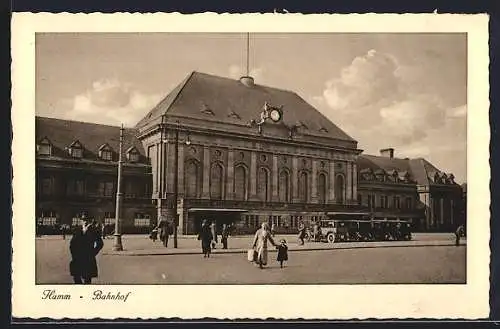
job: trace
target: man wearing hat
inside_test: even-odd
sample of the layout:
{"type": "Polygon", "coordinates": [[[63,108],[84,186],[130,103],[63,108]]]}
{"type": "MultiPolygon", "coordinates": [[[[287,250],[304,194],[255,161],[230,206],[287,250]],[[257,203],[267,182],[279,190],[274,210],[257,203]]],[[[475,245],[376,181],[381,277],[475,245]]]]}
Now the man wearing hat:
{"type": "Polygon", "coordinates": [[[75,232],[70,242],[70,250],[72,258],[70,265],[70,273],[74,280],[74,283],[79,284],[83,283],[90,284],[92,279],[98,276],[98,271],[97,267],[96,256],[103,247],[103,241],[100,234],[97,230],[91,219],[84,215],[81,217],[82,225],[75,232]]]}

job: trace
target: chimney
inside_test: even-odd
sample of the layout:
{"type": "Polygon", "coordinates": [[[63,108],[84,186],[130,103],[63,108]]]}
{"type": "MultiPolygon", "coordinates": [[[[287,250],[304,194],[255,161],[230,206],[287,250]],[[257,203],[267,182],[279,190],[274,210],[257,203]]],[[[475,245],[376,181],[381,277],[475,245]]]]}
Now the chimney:
{"type": "Polygon", "coordinates": [[[240,82],[247,87],[253,87],[254,85],[254,78],[249,76],[244,76],[240,78],[240,82]]]}
{"type": "Polygon", "coordinates": [[[380,155],[384,157],[387,157],[391,159],[394,158],[394,148],[385,148],[380,150],[380,155]]]}

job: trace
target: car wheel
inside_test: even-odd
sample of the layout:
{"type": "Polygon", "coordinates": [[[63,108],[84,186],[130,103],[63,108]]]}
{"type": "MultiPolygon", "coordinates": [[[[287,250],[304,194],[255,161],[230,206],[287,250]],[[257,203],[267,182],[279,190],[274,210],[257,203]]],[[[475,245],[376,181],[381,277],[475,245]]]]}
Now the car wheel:
{"type": "Polygon", "coordinates": [[[335,235],[333,233],[329,233],[327,236],[327,241],[330,243],[334,243],[335,241],[335,235]]]}

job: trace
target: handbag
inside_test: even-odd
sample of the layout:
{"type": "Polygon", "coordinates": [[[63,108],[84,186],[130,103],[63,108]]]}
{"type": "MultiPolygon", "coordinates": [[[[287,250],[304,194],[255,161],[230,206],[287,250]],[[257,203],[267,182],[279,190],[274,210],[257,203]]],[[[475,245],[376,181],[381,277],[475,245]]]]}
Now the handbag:
{"type": "Polygon", "coordinates": [[[247,258],[249,262],[253,262],[257,260],[257,251],[254,249],[249,249],[247,253],[247,258]]]}

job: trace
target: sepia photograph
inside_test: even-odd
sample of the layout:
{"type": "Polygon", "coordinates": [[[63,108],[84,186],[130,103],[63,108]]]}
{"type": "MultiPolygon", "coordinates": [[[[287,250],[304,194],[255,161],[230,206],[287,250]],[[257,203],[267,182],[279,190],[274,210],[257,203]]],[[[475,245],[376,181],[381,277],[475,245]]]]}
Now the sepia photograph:
{"type": "Polygon", "coordinates": [[[36,283],[165,284],[277,284],[466,283],[466,194],[467,35],[463,33],[397,33],[393,34],[373,33],[274,34],[270,33],[40,33],[36,35],[36,283]]]}
{"type": "Polygon", "coordinates": [[[165,306],[178,318],[223,317],[342,318],[349,317],[461,317],[483,313],[488,289],[489,197],[487,74],[487,28],[487,20],[445,15],[451,22],[463,20],[464,24],[449,24],[438,15],[421,20],[421,15],[370,15],[372,29],[352,15],[301,17],[290,15],[169,15],[96,15],[25,15],[16,20],[19,44],[13,47],[14,123],[14,214],[13,263],[14,299],[31,296],[43,306],[37,312],[80,317],[97,316],[134,317],[161,316],[165,306]],[[298,312],[292,300],[315,293],[334,300],[330,306],[315,302],[298,312]],[[165,293],[177,296],[218,295],[216,306],[186,298],[162,303],[165,293]],[[75,312],[54,309],[55,302],[75,306],[75,312]],[[280,295],[287,300],[277,311],[271,306],[280,295]],[[454,295],[458,302],[445,306],[442,301],[454,295]],[[370,296],[383,296],[387,301],[374,304],[370,296]],[[269,301],[255,304],[262,294],[271,296],[269,301]],[[234,310],[234,300],[242,300],[241,311],[234,310]],[[33,56],[22,60],[21,53],[33,56]]]}

